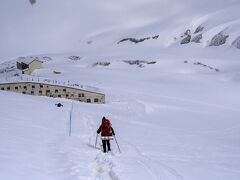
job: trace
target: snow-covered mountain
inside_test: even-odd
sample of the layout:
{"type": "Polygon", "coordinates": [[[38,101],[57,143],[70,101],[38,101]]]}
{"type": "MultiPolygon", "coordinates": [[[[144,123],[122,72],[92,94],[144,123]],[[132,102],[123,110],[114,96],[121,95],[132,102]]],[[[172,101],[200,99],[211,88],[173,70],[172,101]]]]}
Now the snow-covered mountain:
{"type": "Polygon", "coordinates": [[[98,88],[106,94],[106,104],[88,104],[57,98],[39,97],[0,91],[0,179],[7,180],[133,180],[159,179],[168,180],[240,180],[240,140],[240,95],[240,60],[239,40],[240,32],[240,0],[180,0],[123,0],[119,1],[109,0],[70,1],[58,0],[9,0],[0,2],[0,80],[9,81],[13,78],[19,78],[20,71],[16,70],[16,61],[27,61],[37,59],[43,61],[43,68],[35,71],[29,78],[52,79],[57,81],[72,82],[98,88]],[[111,141],[112,153],[102,154],[101,149],[101,140],[98,135],[97,148],[94,148],[96,132],[104,115],[111,120],[122,153],[119,152],[115,141],[111,141]],[[64,105],[60,108],[54,105],[59,102],[64,105]],[[70,117],[72,132],[69,137],[70,117]]]}
{"type": "Polygon", "coordinates": [[[31,5],[28,0],[11,0],[0,2],[0,17],[1,27],[0,32],[1,38],[0,47],[1,51],[0,56],[1,61],[17,56],[47,53],[98,51],[98,53],[119,52],[125,51],[130,47],[140,48],[129,41],[119,44],[116,43],[126,38],[132,38],[141,39],[150,37],[149,41],[144,41],[141,46],[145,48],[154,48],[156,53],[159,48],[171,47],[179,44],[187,35],[191,35],[190,41],[194,41],[192,46],[196,46],[200,48],[206,47],[210,45],[219,45],[226,40],[225,47],[239,47],[240,25],[239,19],[240,17],[239,13],[240,5],[239,0],[204,0],[200,1],[196,0],[146,0],[133,0],[129,1],[125,0],[120,1],[104,0],[79,1],[79,0],[64,1],[54,0],[38,0],[35,4],[31,5]],[[202,43],[194,45],[198,41],[202,43]],[[152,37],[158,37],[153,40],[152,37]]]}

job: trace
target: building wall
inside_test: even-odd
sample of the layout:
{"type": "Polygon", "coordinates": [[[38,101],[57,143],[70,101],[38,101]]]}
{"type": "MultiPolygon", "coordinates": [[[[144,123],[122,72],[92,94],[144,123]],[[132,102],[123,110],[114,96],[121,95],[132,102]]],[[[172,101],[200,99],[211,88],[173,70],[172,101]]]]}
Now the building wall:
{"type": "Polygon", "coordinates": [[[29,65],[29,70],[31,74],[35,69],[41,69],[42,67],[42,62],[36,61],[32,61],[29,65]]]}
{"type": "Polygon", "coordinates": [[[32,95],[54,97],[71,99],[84,102],[91,103],[105,103],[105,95],[100,93],[92,92],[84,90],[67,87],[62,86],[52,85],[40,83],[24,82],[20,82],[22,83],[12,83],[0,84],[0,90],[11,91],[19,93],[32,95]]]}
{"type": "Polygon", "coordinates": [[[27,69],[29,67],[28,64],[26,64],[22,62],[17,62],[17,69],[22,70],[27,69]]]}
{"type": "Polygon", "coordinates": [[[26,74],[30,75],[33,71],[37,69],[41,69],[42,67],[42,62],[36,60],[32,61],[28,66],[30,67],[24,71],[24,74],[26,74]]]}

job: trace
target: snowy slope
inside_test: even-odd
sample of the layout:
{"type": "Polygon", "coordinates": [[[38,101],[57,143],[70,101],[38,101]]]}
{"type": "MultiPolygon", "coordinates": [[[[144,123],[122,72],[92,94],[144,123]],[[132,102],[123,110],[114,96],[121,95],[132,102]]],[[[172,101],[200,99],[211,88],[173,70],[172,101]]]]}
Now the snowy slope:
{"type": "MultiPolygon", "coordinates": [[[[69,120],[71,108],[71,101],[60,99],[53,99],[45,97],[36,97],[1,91],[0,114],[1,132],[0,130],[1,143],[0,148],[1,152],[0,175],[1,179],[9,180],[32,179],[110,179],[173,179],[198,180],[206,179],[213,180],[238,180],[240,176],[239,172],[240,162],[239,156],[240,116],[239,77],[234,69],[239,63],[234,64],[232,59],[229,66],[221,65],[222,61],[210,59],[205,60],[211,65],[215,65],[220,68],[220,72],[192,64],[196,61],[185,62],[177,58],[159,59],[156,64],[146,64],[141,68],[112,58],[110,66],[92,66],[98,59],[91,58],[75,62],[70,60],[64,56],[51,56],[53,60],[44,64],[44,69],[37,71],[34,75],[60,79],[70,79],[99,87],[105,91],[108,103],[104,105],[96,105],[74,102],[72,113],[72,136],[69,138],[69,120]],[[112,122],[122,153],[119,154],[116,144],[112,142],[113,154],[104,155],[100,150],[94,148],[96,133],[102,116],[108,117],[112,122]],[[65,107],[57,108],[54,104],[60,101],[65,107]],[[56,68],[63,73],[56,75],[52,71],[56,68]]],[[[100,139],[98,139],[98,146],[100,149],[100,139]]]]}
{"type": "Polygon", "coordinates": [[[72,0],[71,2],[55,0],[50,1],[46,0],[39,0],[35,5],[31,6],[27,0],[10,0],[0,2],[0,20],[2,24],[0,31],[1,42],[0,43],[0,60],[5,61],[15,56],[31,55],[34,54],[68,52],[80,52],[101,53],[116,52],[114,53],[124,52],[133,46],[138,49],[139,45],[129,42],[118,44],[116,43],[125,38],[139,38],[152,37],[159,34],[158,39],[151,39],[142,43],[145,49],[154,48],[156,54],[158,49],[176,45],[182,40],[181,36],[189,29],[191,32],[192,38],[196,36],[194,33],[199,26],[203,27],[201,44],[198,45],[200,49],[209,45],[209,41],[216,35],[221,32],[229,36],[226,43],[227,47],[235,46],[239,47],[240,26],[239,21],[240,17],[239,12],[240,5],[238,0],[204,0],[200,1],[196,0],[184,0],[180,1],[176,0],[151,0],[131,1],[123,0],[118,2],[110,0],[98,1],[100,0],[84,1],[72,0]]]}

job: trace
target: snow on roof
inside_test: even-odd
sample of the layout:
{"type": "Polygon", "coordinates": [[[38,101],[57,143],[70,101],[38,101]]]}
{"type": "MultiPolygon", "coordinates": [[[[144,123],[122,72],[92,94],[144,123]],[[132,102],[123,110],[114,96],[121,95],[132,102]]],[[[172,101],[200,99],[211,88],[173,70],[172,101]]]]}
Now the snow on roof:
{"type": "Polygon", "coordinates": [[[26,60],[22,61],[17,60],[17,62],[21,63],[30,64],[34,61],[37,61],[43,63],[43,62],[37,59],[32,59],[34,60],[30,59],[24,59],[26,60]]]}
{"type": "Polygon", "coordinates": [[[31,76],[22,74],[21,76],[10,77],[0,78],[0,84],[11,83],[39,83],[51,85],[66,87],[71,88],[87,91],[96,93],[101,94],[105,94],[100,89],[92,86],[84,85],[79,84],[74,82],[68,81],[67,82],[54,79],[47,78],[41,77],[31,76]]]}

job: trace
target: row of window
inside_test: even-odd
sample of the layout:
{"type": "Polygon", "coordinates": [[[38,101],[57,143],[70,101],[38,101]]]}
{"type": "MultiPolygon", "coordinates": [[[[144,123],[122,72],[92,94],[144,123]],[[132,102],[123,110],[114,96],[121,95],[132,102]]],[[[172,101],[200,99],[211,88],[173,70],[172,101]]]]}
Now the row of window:
{"type": "MultiPolygon", "coordinates": [[[[84,94],[85,93],[80,93],[79,92],[78,97],[85,97],[84,94]]],[[[55,93],[58,93],[60,91],[57,89],[55,89],[55,93]]],[[[43,91],[41,90],[39,90],[39,92],[41,95],[43,91]]],[[[46,90],[46,93],[50,93],[50,90],[46,90]]],[[[7,87],[6,90],[10,90],[10,87],[7,87]]],[[[16,86],[15,89],[16,90],[20,89],[16,86]]],[[[4,86],[3,88],[2,86],[1,90],[5,90],[4,86]]],[[[74,97],[74,94],[71,94],[71,97],[74,97]]],[[[27,90],[26,86],[24,86],[24,89],[27,90]]],[[[64,92],[66,92],[66,89],[63,89],[64,92]]],[[[69,94],[66,94],[67,97],[69,97],[69,94]]],[[[34,94],[32,92],[34,91],[31,91],[31,94],[34,94]]]]}
{"type": "MultiPolygon", "coordinates": [[[[50,90],[46,90],[46,94],[50,96],[51,97],[52,97],[54,96],[50,94],[50,90]]],[[[70,94],[66,94],[67,99],[69,97],[74,97],[74,94],[68,95],[70,94]]],[[[84,93],[80,93],[79,92],[78,97],[84,97],[84,93]]],[[[94,100],[95,103],[99,102],[99,100],[100,99],[96,98],[94,100]]],[[[87,99],[87,103],[91,103],[91,99],[87,99]]],[[[41,90],[39,90],[39,94],[41,94],[44,92],[41,90]]],[[[61,98],[62,96],[63,95],[58,95],[56,96],[61,98]]],[[[6,90],[10,90],[10,87],[7,87],[6,90]]],[[[5,90],[4,86],[3,88],[2,86],[1,90],[5,90]]],[[[55,92],[56,93],[60,92],[56,89],[55,92]]],[[[34,91],[29,92],[32,94],[34,94],[34,91]]],[[[18,87],[15,87],[15,90],[18,90],[18,87]]],[[[24,91],[21,93],[26,94],[26,92],[24,91]]],[[[26,85],[25,87],[24,85],[24,89],[27,89],[26,85]]],[[[66,92],[66,89],[63,89],[64,92],[66,92]]],[[[32,88],[34,88],[33,85],[32,88]]],[[[40,87],[42,86],[41,84],[40,87]]]]}
{"type": "MultiPolygon", "coordinates": [[[[99,100],[98,98],[94,98],[94,102],[96,103],[100,101],[99,100]]],[[[87,99],[87,103],[91,103],[91,99],[87,99]]],[[[63,96],[61,95],[56,96],[60,98],[63,96]]],[[[31,94],[34,94],[34,91],[31,91],[31,94]]],[[[66,93],[66,97],[69,97],[68,93],[67,95],[66,93]]],[[[21,92],[24,94],[26,94],[26,92],[21,92]]],[[[48,96],[53,97],[52,93],[51,95],[48,96]]],[[[73,93],[71,96],[72,97],[74,97],[73,93]]],[[[40,94],[43,93],[39,91],[40,94]]],[[[81,101],[81,100],[80,99],[80,101],[81,101]]]]}

